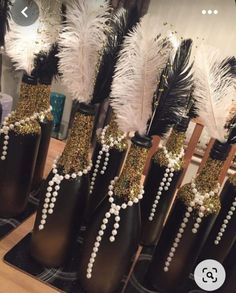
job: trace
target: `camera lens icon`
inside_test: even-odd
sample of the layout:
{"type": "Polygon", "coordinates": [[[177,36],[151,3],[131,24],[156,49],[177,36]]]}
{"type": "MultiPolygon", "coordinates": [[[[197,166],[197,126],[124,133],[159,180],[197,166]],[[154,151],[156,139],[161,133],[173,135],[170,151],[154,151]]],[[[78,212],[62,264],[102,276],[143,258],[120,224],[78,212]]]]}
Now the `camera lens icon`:
{"type": "Polygon", "coordinates": [[[199,287],[200,288],[207,291],[214,291],[220,288],[224,284],[226,276],[226,273],[224,268],[221,263],[215,260],[207,259],[209,260],[205,260],[198,264],[194,272],[194,279],[196,283],[199,287]]]}

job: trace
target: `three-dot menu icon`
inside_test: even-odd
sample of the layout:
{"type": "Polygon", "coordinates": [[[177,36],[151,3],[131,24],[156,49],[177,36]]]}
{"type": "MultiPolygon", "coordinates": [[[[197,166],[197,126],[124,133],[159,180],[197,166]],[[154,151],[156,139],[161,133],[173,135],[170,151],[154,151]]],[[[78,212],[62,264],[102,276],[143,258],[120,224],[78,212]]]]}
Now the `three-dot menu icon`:
{"type": "Polygon", "coordinates": [[[218,14],[218,10],[214,9],[216,10],[210,10],[212,9],[207,10],[203,9],[202,12],[203,15],[208,15],[206,14],[211,15],[217,15],[218,14]]]}

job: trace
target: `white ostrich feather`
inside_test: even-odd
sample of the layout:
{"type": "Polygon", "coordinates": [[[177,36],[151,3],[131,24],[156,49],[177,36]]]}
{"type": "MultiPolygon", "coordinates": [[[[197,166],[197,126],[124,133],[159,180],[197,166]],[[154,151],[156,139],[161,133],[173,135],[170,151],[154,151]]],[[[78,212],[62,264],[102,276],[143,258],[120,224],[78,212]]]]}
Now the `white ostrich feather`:
{"type": "Polygon", "coordinates": [[[197,50],[194,65],[195,90],[194,94],[200,102],[198,103],[199,115],[204,125],[205,125],[210,136],[222,142],[226,142],[228,133],[225,126],[229,118],[231,107],[232,109],[232,102],[235,97],[235,76],[229,72],[230,66],[222,66],[224,60],[219,51],[213,47],[203,45],[197,50]]]}
{"type": "Polygon", "coordinates": [[[121,130],[125,132],[137,131],[141,134],[146,134],[147,123],[151,116],[152,112],[152,103],[155,90],[160,79],[160,75],[166,64],[173,46],[170,40],[166,35],[162,36],[159,29],[156,25],[156,20],[148,15],[145,15],[132,31],[128,35],[124,41],[123,47],[120,53],[115,72],[112,85],[111,98],[111,105],[116,115],[117,122],[121,130]]]}
{"type": "Polygon", "coordinates": [[[76,99],[80,102],[89,103],[93,96],[94,83],[95,83],[98,67],[107,37],[108,23],[110,18],[109,5],[107,1],[95,0],[75,0],[67,4],[67,21],[65,26],[60,35],[59,42],[60,49],[59,58],[59,71],[63,74],[62,78],[63,82],[66,86],[74,99],[76,99]]]}
{"type": "Polygon", "coordinates": [[[45,0],[35,0],[39,7],[39,17],[35,23],[29,26],[24,27],[16,24],[12,19],[10,22],[10,30],[6,36],[6,52],[11,59],[15,66],[16,70],[24,70],[30,75],[34,67],[35,55],[41,51],[48,52],[52,44],[57,41],[60,29],[61,19],[61,1],[50,1],[54,3],[50,3],[45,0]]]}

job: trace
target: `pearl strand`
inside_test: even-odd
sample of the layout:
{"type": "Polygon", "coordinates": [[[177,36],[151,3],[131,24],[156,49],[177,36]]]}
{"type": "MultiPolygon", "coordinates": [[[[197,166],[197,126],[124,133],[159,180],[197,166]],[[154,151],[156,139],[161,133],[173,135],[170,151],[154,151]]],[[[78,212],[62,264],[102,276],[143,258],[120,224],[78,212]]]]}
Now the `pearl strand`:
{"type": "Polygon", "coordinates": [[[204,204],[204,199],[211,197],[209,196],[213,196],[216,195],[214,194],[219,192],[220,186],[218,182],[217,187],[214,191],[210,191],[210,192],[203,195],[197,190],[196,185],[194,180],[192,180],[191,186],[194,197],[193,201],[190,202],[190,206],[188,207],[186,212],[177,234],[171,248],[164,267],[164,272],[168,272],[169,270],[170,265],[173,259],[174,255],[182,237],[190,217],[193,210],[196,205],[200,206],[198,216],[192,230],[192,233],[195,234],[197,233],[201,223],[204,216],[204,212],[207,210],[209,213],[211,209],[206,209],[203,204],[204,204]]]}
{"type": "Polygon", "coordinates": [[[50,105],[50,108],[44,111],[38,112],[40,113],[35,113],[31,116],[21,120],[14,123],[10,124],[8,122],[11,117],[15,112],[16,111],[11,112],[4,120],[2,128],[0,130],[0,134],[4,134],[4,139],[2,151],[1,158],[2,161],[6,160],[7,153],[9,141],[9,132],[10,130],[14,130],[16,127],[23,126],[29,122],[37,119],[46,115],[46,114],[51,112],[52,107],[50,105]]]}
{"type": "Polygon", "coordinates": [[[115,223],[109,239],[110,242],[114,242],[117,236],[119,227],[120,217],[120,211],[132,206],[137,203],[143,198],[144,191],[143,187],[141,187],[140,192],[138,196],[132,200],[129,200],[126,204],[125,202],[120,205],[116,204],[113,195],[113,191],[115,183],[118,178],[119,177],[115,177],[110,183],[108,190],[109,202],[111,206],[108,212],[106,212],[96,238],[96,240],[94,244],[92,253],[91,254],[87,268],[87,274],[86,276],[89,280],[92,276],[92,274],[93,268],[98,251],[108,223],[110,218],[111,219],[114,215],[115,223]]]}
{"type": "Polygon", "coordinates": [[[194,207],[195,206],[195,202],[194,200],[190,202],[190,206],[188,207],[182,222],[174,240],[174,241],[170,250],[164,267],[164,272],[168,272],[169,270],[169,268],[175,254],[177,248],[179,244],[184,232],[194,207]]]}
{"type": "Polygon", "coordinates": [[[48,216],[48,215],[53,214],[55,205],[57,200],[58,192],[60,189],[60,185],[63,180],[76,179],[77,177],[81,177],[85,174],[86,174],[91,170],[92,166],[92,162],[82,171],[77,172],[79,173],[72,173],[62,174],[64,175],[59,174],[57,167],[57,162],[58,158],[54,162],[52,171],[54,175],[52,179],[48,182],[48,185],[46,194],[43,206],[41,220],[40,219],[40,224],[38,227],[39,230],[43,230],[45,228],[46,220],[48,216]]]}
{"type": "Polygon", "coordinates": [[[213,205],[211,204],[207,209],[204,205],[204,200],[214,196],[216,193],[217,195],[220,189],[220,184],[218,183],[216,188],[208,193],[209,192],[202,194],[197,190],[195,182],[194,183],[194,179],[191,184],[193,194],[195,195],[195,200],[196,202],[199,206],[199,210],[200,210],[196,219],[196,223],[195,221],[194,226],[192,230],[192,231],[195,235],[197,233],[200,226],[201,221],[202,223],[202,219],[204,216],[204,211],[211,212],[211,209],[213,209],[213,205]]]}
{"type": "Polygon", "coordinates": [[[121,137],[120,135],[115,141],[115,139],[111,137],[109,138],[110,140],[109,144],[106,143],[106,132],[109,127],[109,125],[108,125],[102,130],[100,138],[101,138],[101,142],[102,148],[99,152],[97,157],[94,170],[92,176],[90,185],[90,189],[89,193],[92,194],[94,189],[95,182],[98,174],[100,165],[102,160],[103,154],[105,154],[103,166],[101,168],[100,174],[103,175],[104,175],[106,170],[109,163],[110,151],[110,149],[119,144],[126,136],[124,133],[121,137]]]}
{"type": "Polygon", "coordinates": [[[161,182],[158,188],[157,194],[151,208],[151,211],[148,218],[150,220],[148,221],[153,221],[156,211],[157,206],[161,197],[163,190],[166,191],[169,189],[174,175],[174,170],[175,172],[174,166],[179,165],[180,163],[180,161],[184,155],[184,150],[183,146],[178,156],[177,154],[172,154],[170,151],[169,153],[167,149],[164,145],[163,150],[164,154],[167,160],[168,160],[168,164],[161,182]]]}
{"type": "Polygon", "coordinates": [[[215,245],[219,245],[220,241],[221,241],[226,228],[227,228],[227,225],[231,219],[235,211],[236,207],[236,197],[235,197],[233,202],[227,214],[227,215],[223,221],[223,222],[220,229],[214,242],[215,245]]]}

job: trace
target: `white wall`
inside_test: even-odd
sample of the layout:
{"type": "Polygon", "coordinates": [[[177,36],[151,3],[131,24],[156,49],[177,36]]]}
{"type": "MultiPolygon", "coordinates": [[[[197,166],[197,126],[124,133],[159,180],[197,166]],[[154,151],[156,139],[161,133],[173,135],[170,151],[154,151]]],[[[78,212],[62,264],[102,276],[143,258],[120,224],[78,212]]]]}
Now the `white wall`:
{"type": "Polygon", "coordinates": [[[199,45],[203,38],[205,38],[203,42],[219,48],[221,49],[223,54],[236,55],[236,7],[235,0],[151,0],[149,9],[149,13],[156,16],[157,24],[161,26],[166,22],[168,23],[168,28],[172,23],[173,29],[177,31],[180,37],[191,38],[195,41],[195,45],[199,45]],[[218,10],[218,15],[203,15],[202,10],[204,9],[218,10]]]}

